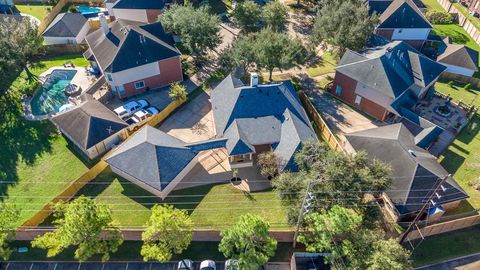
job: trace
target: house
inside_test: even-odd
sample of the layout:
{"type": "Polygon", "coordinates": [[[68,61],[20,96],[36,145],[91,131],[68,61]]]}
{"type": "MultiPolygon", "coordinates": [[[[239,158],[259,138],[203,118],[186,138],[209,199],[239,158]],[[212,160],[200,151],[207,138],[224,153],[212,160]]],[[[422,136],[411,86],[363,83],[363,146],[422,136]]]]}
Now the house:
{"type": "Polygon", "coordinates": [[[167,0],[118,0],[114,1],[110,0],[107,3],[107,10],[110,5],[109,14],[114,16],[116,19],[134,21],[145,23],[152,23],[158,21],[158,17],[162,12],[163,9],[171,3],[167,0]]]}
{"type": "Polygon", "coordinates": [[[117,148],[106,160],[113,172],[155,195],[163,199],[168,195],[185,176],[198,162],[197,158],[200,151],[195,151],[195,149],[186,146],[186,143],[167,134],[153,127],[146,125],[124,143],[117,148]]]}
{"type": "Polygon", "coordinates": [[[100,20],[102,27],[85,37],[89,48],[83,55],[89,61],[93,68],[97,69],[104,74],[113,94],[118,97],[122,98],[141,93],[147,90],[162,87],[174,82],[183,80],[180,56],[181,54],[176,47],[172,36],[166,33],[160,23],[144,24],[136,22],[117,20],[108,26],[105,17],[101,13],[100,20]]]}
{"type": "Polygon", "coordinates": [[[424,98],[435,83],[446,67],[428,58],[417,51],[405,42],[401,41],[394,41],[384,45],[371,48],[361,53],[348,50],[341,59],[339,64],[336,68],[336,74],[331,93],[339,98],[372,116],[382,121],[399,116],[404,116],[403,108],[409,109],[415,105],[417,101],[424,98]]]}
{"type": "Polygon", "coordinates": [[[273,151],[279,160],[279,171],[285,170],[296,171],[297,168],[293,158],[296,151],[302,147],[302,143],[308,140],[318,140],[306,113],[290,81],[285,81],[262,85],[258,85],[258,75],[252,73],[251,84],[246,86],[231,75],[227,77],[212,91],[211,98],[216,134],[217,138],[226,138],[226,147],[231,167],[236,168],[253,166],[257,154],[267,151],[273,151]]]}
{"type": "MultiPolygon", "coordinates": [[[[395,1],[396,0],[365,0],[365,3],[368,5],[370,14],[377,13],[377,14],[381,14],[389,7],[391,3],[395,1]]],[[[426,7],[422,1],[423,0],[412,0],[414,3],[419,9],[419,10],[423,12],[426,8],[426,7]]]]}
{"type": "MultiPolygon", "coordinates": [[[[392,183],[384,196],[387,209],[394,219],[400,221],[410,221],[419,211],[425,202],[425,198],[429,196],[439,181],[449,174],[428,151],[418,146],[421,135],[414,136],[402,122],[377,128],[346,134],[346,138],[355,151],[365,151],[370,159],[376,159],[391,165],[392,171],[392,183]]],[[[450,175],[446,181],[436,193],[431,202],[433,206],[428,210],[435,214],[456,208],[462,200],[469,197],[450,175]]]]}
{"type": "Polygon", "coordinates": [[[0,0],[0,13],[6,13],[11,14],[12,12],[12,8],[14,5],[14,4],[13,0],[0,0]]]}
{"type": "Polygon", "coordinates": [[[437,61],[447,67],[446,72],[471,77],[478,71],[479,60],[479,55],[478,51],[472,49],[464,45],[460,45],[448,44],[444,50],[437,56],[437,61]]]}
{"type": "Polygon", "coordinates": [[[82,154],[90,159],[93,159],[105,153],[122,140],[122,133],[128,124],[117,116],[110,110],[97,100],[91,98],[75,108],[65,112],[56,115],[50,119],[66,137],[74,144],[76,148],[80,150],[82,154]]]}
{"type": "Polygon", "coordinates": [[[83,42],[90,29],[88,21],[82,14],[78,13],[59,13],[52,22],[42,34],[44,41],[46,45],[63,44],[79,44],[83,42]]]}
{"type": "Polygon", "coordinates": [[[429,22],[424,15],[412,0],[395,0],[380,14],[380,22],[375,31],[376,34],[393,41],[398,40],[405,41],[418,50],[421,49],[428,37],[433,27],[429,22]]]}

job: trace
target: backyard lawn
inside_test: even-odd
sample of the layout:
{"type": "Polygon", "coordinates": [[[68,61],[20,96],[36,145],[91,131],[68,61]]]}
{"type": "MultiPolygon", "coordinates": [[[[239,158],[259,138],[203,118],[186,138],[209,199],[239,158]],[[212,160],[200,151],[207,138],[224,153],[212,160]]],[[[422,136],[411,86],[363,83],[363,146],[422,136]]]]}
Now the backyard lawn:
{"type": "Polygon", "coordinates": [[[329,52],[325,52],[320,58],[316,64],[317,65],[307,68],[307,72],[310,77],[315,77],[331,73],[334,73],[335,71],[334,69],[338,62],[339,61],[338,56],[329,52]]]}
{"type": "MultiPolygon", "coordinates": [[[[471,228],[429,237],[420,244],[415,250],[412,256],[415,267],[416,267],[438,263],[442,261],[480,252],[480,241],[478,241],[478,237],[480,234],[480,226],[471,227],[471,228]]],[[[414,246],[419,242],[414,242],[414,246]]]]}
{"type": "Polygon", "coordinates": [[[173,192],[163,201],[130,182],[119,177],[108,169],[83,189],[76,195],[84,195],[94,197],[99,201],[110,205],[115,219],[123,226],[143,226],[150,216],[150,208],[155,204],[167,203],[188,211],[196,227],[200,229],[221,229],[235,223],[240,215],[247,213],[258,214],[270,222],[273,230],[290,229],[286,224],[286,208],[282,207],[281,203],[274,191],[257,192],[249,194],[245,194],[229,184],[209,185],[186,189],[173,192]]]}
{"type": "Polygon", "coordinates": [[[435,11],[445,11],[441,5],[436,1],[438,0],[422,0],[423,4],[427,7],[428,10],[435,11]]]}
{"type": "Polygon", "coordinates": [[[50,8],[51,10],[52,6],[46,5],[38,5],[31,4],[27,5],[15,5],[19,12],[24,13],[31,15],[35,17],[41,21],[49,14],[49,10],[50,8]]]}
{"type": "Polygon", "coordinates": [[[453,101],[457,103],[461,100],[465,103],[474,105],[480,107],[480,90],[472,87],[472,88],[468,90],[464,89],[465,83],[458,82],[454,81],[452,86],[448,85],[448,81],[438,81],[435,85],[435,90],[444,94],[452,96],[453,101]]]}
{"type": "Polygon", "coordinates": [[[8,102],[10,106],[1,106],[3,122],[0,122],[0,155],[2,159],[0,166],[0,179],[4,179],[5,183],[0,184],[0,194],[5,202],[15,204],[19,209],[23,210],[19,224],[23,222],[36,211],[40,209],[53,197],[63,189],[73,180],[88,170],[87,166],[74,154],[64,137],[60,135],[49,121],[27,121],[23,116],[21,104],[21,89],[30,83],[34,78],[47,69],[53,66],[62,65],[65,60],[71,60],[78,65],[85,64],[80,55],[69,55],[39,62],[29,69],[29,74],[25,71],[21,72],[11,85],[8,94],[3,96],[3,102],[8,102]]]}

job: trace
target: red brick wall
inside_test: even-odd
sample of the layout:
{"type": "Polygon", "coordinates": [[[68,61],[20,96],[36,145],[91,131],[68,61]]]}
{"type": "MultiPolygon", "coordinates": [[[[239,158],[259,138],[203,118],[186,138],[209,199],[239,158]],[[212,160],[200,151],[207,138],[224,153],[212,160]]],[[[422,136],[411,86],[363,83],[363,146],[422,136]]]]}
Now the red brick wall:
{"type": "Polygon", "coordinates": [[[392,29],[376,29],[375,33],[378,35],[383,37],[389,40],[391,40],[391,39],[393,35],[394,30],[392,29]]]}
{"type": "Polygon", "coordinates": [[[358,108],[370,115],[380,120],[384,120],[388,112],[385,108],[378,104],[372,101],[362,97],[360,104],[355,104],[355,99],[356,97],[355,90],[358,82],[341,73],[336,72],[335,79],[332,88],[329,92],[343,100],[349,104],[358,108]],[[342,87],[342,92],[339,96],[336,93],[337,84],[342,87]]]}
{"type": "Polygon", "coordinates": [[[176,57],[174,58],[167,59],[158,62],[160,70],[160,74],[159,75],[137,80],[140,81],[144,80],[145,86],[143,89],[135,89],[134,83],[138,81],[133,81],[124,85],[125,91],[125,95],[122,97],[125,97],[141,93],[145,91],[148,86],[150,89],[159,88],[165,86],[173,82],[183,80],[183,77],[180,60],[180,57],[176,57]]]}
{"type": "Polygon", "coordinates": [[[147,18],[149,23],[157,22],[158,21],[158,17],[162,12],[162,10],[146,10],[147,18]]]}

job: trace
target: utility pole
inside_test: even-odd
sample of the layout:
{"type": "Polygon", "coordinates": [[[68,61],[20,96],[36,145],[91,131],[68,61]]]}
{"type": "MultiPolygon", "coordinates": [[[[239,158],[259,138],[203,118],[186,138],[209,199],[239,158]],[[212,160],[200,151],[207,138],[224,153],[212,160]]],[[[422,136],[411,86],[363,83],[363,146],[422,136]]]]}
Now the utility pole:
{"type": "Polygon", "coordinates": [[[449,177],[451,177],[451,174],[450,174],[441,179],[440,180],[434,188],[432,192],[428,197],[427,201],[426,202],[410,224],[405,232],[402,236],[400,240],[400,245],[404,242],[408,235],[413,229],[417,224],[419,220],[423,214],[430,205],[433,198],[437,192],[442,186],[449,177]]]}
{"type": "Polygon", "coordinates": [[[309,180],[302,204],[297,222],[296,229],[294,234],[293,243],[292,247],[295,248],[296,247],[297,239],[300,227],[303,222],[303,220],[304,214],[309,212],[310,211],[311,201],[313,198],[313,193],[310,192],[312,182],[313,181],[309,180]]]}

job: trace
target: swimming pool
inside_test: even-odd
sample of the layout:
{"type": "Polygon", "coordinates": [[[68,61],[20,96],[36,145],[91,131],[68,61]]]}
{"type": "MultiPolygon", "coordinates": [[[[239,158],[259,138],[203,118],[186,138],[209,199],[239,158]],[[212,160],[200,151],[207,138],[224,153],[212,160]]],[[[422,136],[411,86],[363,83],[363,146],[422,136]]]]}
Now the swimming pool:
{"type": "Polygon", "coordinates": [[[76,74],[78,70],[70,70],[54,69],[46,81],[36,93],[30,102],[32,114],[35,115],[45,115],[50,113],[57,112],[62,105],[68,103],[68,97],[63,91],[65,87],[69,84],[76,74]]]}
{"type": "Polygon", "coordinates": [[[87,18],[97,17],[101,10],[100,8],[86,6],[84,5],[78,5],[80,6],[76,6],[78,10],[81,14],[87,18]]]}

